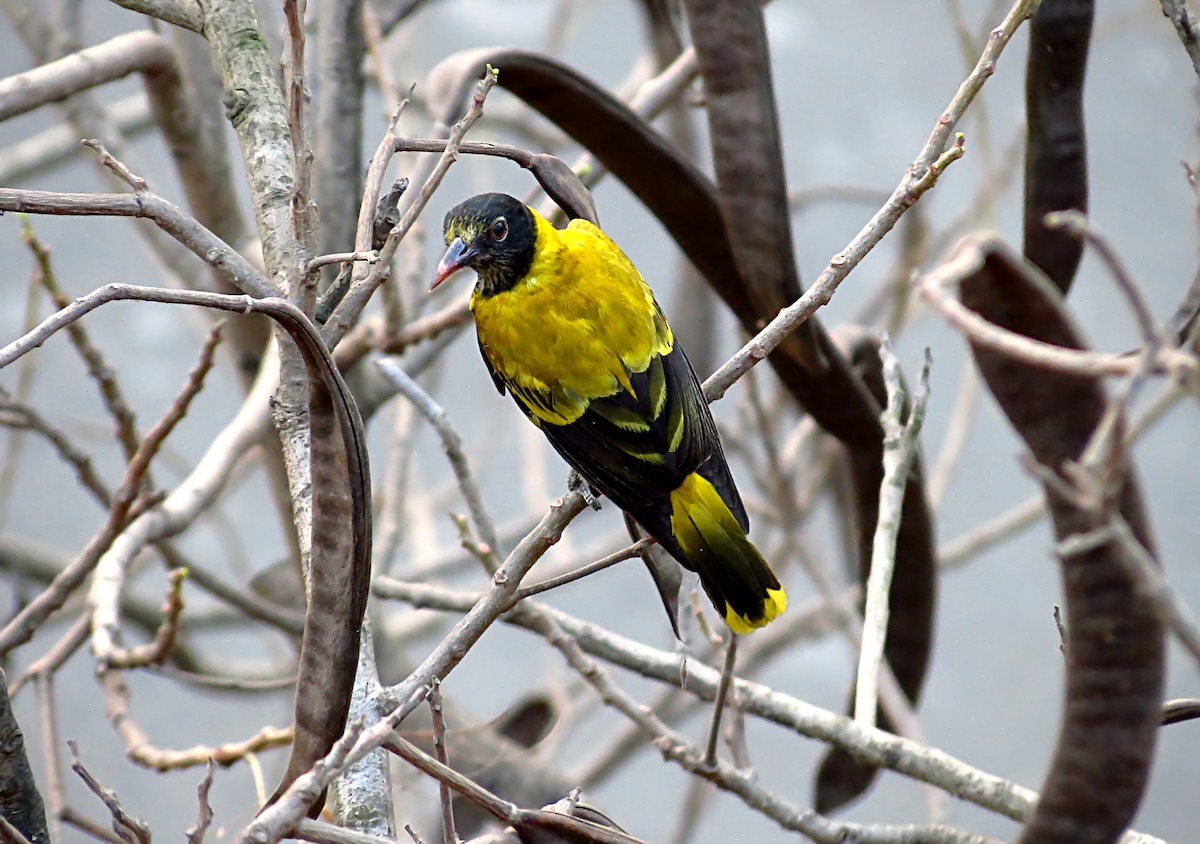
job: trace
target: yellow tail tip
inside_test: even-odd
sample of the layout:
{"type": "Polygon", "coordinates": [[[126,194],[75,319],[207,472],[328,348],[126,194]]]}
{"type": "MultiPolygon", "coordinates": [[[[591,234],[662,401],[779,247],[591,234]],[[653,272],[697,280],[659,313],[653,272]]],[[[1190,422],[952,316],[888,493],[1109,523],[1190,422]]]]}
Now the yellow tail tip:
{"type": "Polygon", "coordinates": [[[787,610],[788,598],[784,589],[778,589],[767,589],[767,596],[764,601],[762,615],[756,618],[752,618],[736,613],[730,606],[726,605],[725,622],[735,634],[746,634],[765,626],[787,610]]]}

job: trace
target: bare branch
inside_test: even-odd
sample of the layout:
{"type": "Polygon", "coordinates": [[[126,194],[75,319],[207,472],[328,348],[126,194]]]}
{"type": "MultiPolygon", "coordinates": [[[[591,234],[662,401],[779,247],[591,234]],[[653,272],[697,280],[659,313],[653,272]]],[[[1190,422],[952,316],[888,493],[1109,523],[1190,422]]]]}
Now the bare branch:
{"type": "Polygon", "coordinates": [[[197,789],[198,811],[198,818],[195,824],[188,829],[186,835],[189,844],[203,844],[204,837],[213,819],[214,814],[209,799],[209,793],[213,780],[215,761],[210,757],[205,775],[197,789]]]}
{"type": "Polygon", "coordinates": [[[101,141],[93,138],[81,140],[82,145],[91,148],[97,153],[99,163],[110,170],[118,178],[127,184],[135,191],[147,190],[149,186],[145,179],[135,174],[122,162],[112,156],[101,141]]]}
{"type": "MultiPolygon", "coordinates": [[[[343,335],[365,306],[371,295],[388,278],[392,256],[442,181],[450,166],[458,157],[457,149],[468,130],[482,116],[484,103],[488,94],[496,84],[498,72],[490,69],[479,82],[467,112],[452,128],[448,144],[432,171],[379,252],[380,259],[363,278],[355,280],[346,297],[327,322],[325,335],[331,346],[343,335]]],[[[362,249],[362,244],[356,241],[356,248],[362,249]]],[[[360,236],[362,228],[362,218],[360,214],[360,236]]]]}
{"type": "Polygon", "coordinates": [[[398,685],[381,691],[377,702],[380,707],[391,709],[386,718],[366,730],[361,739],[344,757],[327,757],[328,766],[299,776],[278,803],[265,809],[252,826],[243,832],[243,839],[249,844],[260,844],[282,834],[304,810],[293,803],[290,808],[285,807],[292,795],[319,793],[344,765],[353,763],[392,738],[394,729],[420,702],[429,683],[435,678],[444,678],[465,656],[468,650],[504,612],[523,577],[542,554],[557,542],[568,523],[585,508],[583,496],[576,492],[572,492],[554,502],[538,526],[513,551],[492,578],[492,586],[444,641],[429,654],[419,667],[398,685]]]}
{"type": "MultiPolygon", "coordinates": [[[[0,188],[0,211],[53,215],[138,217],[150,219],[160,228],[215,269],[223,273],[238,288],[257,297],[270,297],[278,293],[275,287],[244,258],[180,208],[152,193],[132,194],[94,194],[64,193],[0,188]]],[[[0,367],[7,366],[8,360],[0,359],[0,367]]]]}
{"type": "Polygon", "coordinates": [[[276,81],[275,65],[262,36],[251,0],[208,0],[204,6],[203,30],[222,80],[226,110],[238,138],[250,187],[266,273],[278,289],[291,293],[292,274],[298,269],[300,256],[295,224],[291,214],[291,200],[295,171],[283,95],[276,81]]]}
{"type": "Polygon", "coordinates": [[[1161,5],[1164,16],[1168,18],[1176,30],[1182,44],[1190,59],[1197,74],[1200,75],[1200,28],[1195,17],[1191,14],[1187,7],[1186,0],[1160,0],[1161,5]]]}
{"type": "Polygon", "coordinates": [[[133,668],[160,664],[166,660],[174,646],[179,629],[179,619],[184,606],[182,598],[182,585],[187,573],[185,569],[176,569],[169,574],[170,584],[166,602],[163,607],[163,621],[152,641],[138,647],[116,651],[109,657],[109,664],[114,668],[133,668]]]}
{"type": "MultiPolygon", "coordinates": [[[[315,249],[316,225],[316,208],[311,195],[312,168],[314,155],[309,143],[306,116],[308,96],[305,72],[305,46],[304,19],[307,6],[306,0],[284,0],[283,6],[285,22],[285,47],[282,62],[286,116],[295,170],[291,196],[292,218],[301,254],[307,256],[315,249]]],[[[315,298],[316,279],[311,265],[306,265],[302,290],[290,291],[303,310],[309,311],[315,298]]]]}
{"type": "MultiPolygon", "coordinates": [[[[435,757],[441,765],[449,767],[449,762],[446,745],[446,730],[443,704],[440,689],[440,681],[435,679],[431,685],[427,699],[432,716],[435,757]]],[[[449,787],[445,782],[439,781],[439,803],[441,808],[444,844],[460,844],[455,825],[452,798],[449,787]]]]}
{"type": "Polygon", "coordinates": [[[918,451],[918,437],[924,418],[929,389],[930,355],[927,348],[917,387],[905,420],[906,392],[901,381],[900,366],[885,335],[880,350],[888,399],[881,421],[885,432],[883,459],[884,473],[879,495],[879,516],[875,530],[866,595],[861,652],[857,675],[854,714],[855,723],[869,726],[875,723],[879,670],[883,657],[889,612],[888,604],[907,478],[918,451]]]}
{"type": "MultiPolygon", "coordinates": [[[[954,796],[1016,820],[1025,819],[1034,806],[1036,794],[1027,788],[974,768],[944,752],[878,729],[861,727],[848,718],[811,705],[759,683],[739,678],[734,686],[746,714],[759,717],[800,734],[844,748],[873,765],[883,767],[937,787],[954,796]]],[[[721,673],[696,659],[646,646],[533,600],[525,600],[504,615],[502,621],[540,634],[539,618],[548,616],[576,641],[585,653],[649,678],[677,687],[686,661],[687,691],[705,700],[713,700],[721,673]]],[[[376,577],[374,588],[376,596],[403,600],[417,607],[460,612],[473,609],[481,596],[420,584],[403,583],[387,577],[376,577]]],[[[1141,833],[1128,832],[1121,840],[1125,844],[1162,844],[1161,840],[1141,833]]]]}
{"type": "MultiPolygon", "coordinates": [[[[1200,365],[1194,357],[1174,348],[1150,350],[1145,361],[1142,355],[1130,356],[1077,351],[1034,340],[996,326],[958,303],[947,291],[980,267],[983,257],[978,236],[963,239],[953,255],[932,272],[919,279],[918,289],[924,299],[953,326],[964,333],[975,343],[1029,364],[1066,373],[1089,376],[1121,375],[1128,376],[1139,372],[1147,363],[1180,379],[1193,381],[1200,373],[1200,365]]],[[[1005,246],[997,244],[997,250],[1006,250],[1005,246]]]]}
{"type": "Polygon", "coordinates": [[[116,4],[128,9],[198,33],[203,33],[204,12],[200,0],[113,0],[116,4]]]}
{"type": "Polygon", "coordinates": [[[439,405],[393,360],[381,359],[376,363],[392,385],[411,402],[416,409],[436,430],[462,491],[476,528],[485,547],[480,549],[489,572],[495,572],[500,566],[498,538],[494,522],[483,501],[483,496],[465,455],[461,438],[451,423],[445,410],[439,405]]]}
{"type": "Polygon", "coordinates": [[[129,844],[151,844],[151,838],[149,829],[144,822],[128,814],[121,805],[115,793],[107,789],[86,770],[79,758],[77,743],[69,739],[67,743],[73,758],[72,769],[82,778],[87,786],[105,805],[112,817],[113,831],[123,840],[129,844]]]}
{"type": "Polygon", "coordinates": [[[726,705],[729,690],[734,678],[737,648],[737,635],[730,631],[726,645],[724,663],[713,706],[713,711],[703,758],[706,767],[715,768],[717,764],[718,745],[720,733],[721,716],[726,705]]]}
{"type": "MultiPolygon", "coordinates": [[[[317,32],[316,95],[312,110],[316,157],[313,167],[313,195],[321,209],[321,224],[316,248],[329,252],[354,248],[357,214],[363,174],[362,164],[365,42],[363,19],[366,4],[361,0],[316,3],[315,12],[317,32]]],[[[398,100],[386,100],[386,107],[394,106],[398,100]]]]}

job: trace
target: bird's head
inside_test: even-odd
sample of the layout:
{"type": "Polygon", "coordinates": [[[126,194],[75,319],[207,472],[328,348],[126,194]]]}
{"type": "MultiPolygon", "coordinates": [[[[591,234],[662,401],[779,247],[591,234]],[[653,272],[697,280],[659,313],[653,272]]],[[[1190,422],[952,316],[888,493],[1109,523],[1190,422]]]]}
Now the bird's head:
{"type": "Polygon", "coordinates": [[[496,193],[485,193],[474,196],[451,209],[446,215],[443,226],[447,249],[436,270],[430,289],[435,288],[460,269],[469,268],[478,273],[478,289],[483,296],[491,296],[511,288],[527,274],[533,262],[536,238],[534,215],[522,202],[508,195],[496,193]]]}

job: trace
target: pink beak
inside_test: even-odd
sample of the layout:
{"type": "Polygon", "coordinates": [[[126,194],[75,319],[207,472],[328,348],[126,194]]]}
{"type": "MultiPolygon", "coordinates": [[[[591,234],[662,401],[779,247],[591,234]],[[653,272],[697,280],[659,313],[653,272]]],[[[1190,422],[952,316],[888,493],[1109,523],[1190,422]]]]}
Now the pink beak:
{"type": "Polygon", "coordinates": [[[476,250],[467,246],[462,238],[456,237],[449,245],[446,252],[438,264],[430,288],[430,292],[437,287],[455,273],[466,266],[470,260],[478,254],[476,250]]]}

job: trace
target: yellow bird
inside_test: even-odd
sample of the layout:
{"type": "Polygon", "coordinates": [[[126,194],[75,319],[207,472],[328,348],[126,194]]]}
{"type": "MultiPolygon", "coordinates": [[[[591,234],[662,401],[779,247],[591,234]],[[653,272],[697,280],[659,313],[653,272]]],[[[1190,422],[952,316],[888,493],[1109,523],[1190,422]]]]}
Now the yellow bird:
{"type": "Polygon", "coordinates": [[[697,573],[716,609],[735,633],[747,633],[770,622],[787,608],[786,592],[748,537],[749,521],[726,462],[719,436],[695,373],[646,282],[618,245],[596,226],[578,218],[561,231],[516,198],[490,192],[472,197],[449,211],[443,224],[447,250],[436,270],[431,290],[460,269],[471,268],[479,276],[470,301],[483,359],[500,393],[509,392],[524,414],[541,429],[557,452],[595,488],[611,499],[686,568],[697,573]]]}

